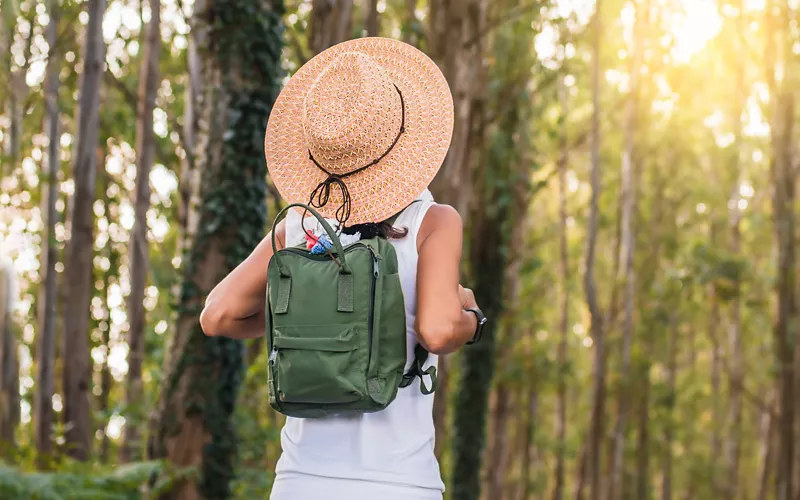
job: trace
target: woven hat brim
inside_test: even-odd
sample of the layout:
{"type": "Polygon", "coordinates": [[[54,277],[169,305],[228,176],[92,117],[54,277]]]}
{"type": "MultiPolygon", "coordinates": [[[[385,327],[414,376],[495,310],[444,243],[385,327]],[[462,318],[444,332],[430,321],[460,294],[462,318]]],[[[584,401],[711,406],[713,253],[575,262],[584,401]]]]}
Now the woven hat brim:
{"type": "MultiPolygon", "coordinates": [[[[382,221],[394,215],[414,200],[431,182],[444,161],[452,138],[454,118],[453,99],[444,75],[432,60],[422,52],[408,44],[387,38],[369,37],[340,43],[318,54],[298,70],[290,79],[276,100],[269,118],[265,138],[265,153],[268,170],[277,189],[288,203],[307,203],[312,192],[328,176],[309,160],[308,148],[304,137],[302,119],[304,98],[320,72],[341,53],[355,51],[367,54],[384,69],[402,92],[406,108],[405,131],[390,152],[377,164],[344,179],[351,197],[351,213],[346,225],[382,221]]],[[[324,216],[332,219],[342,200],[338,190],[334,185],[329,203],[319,211],[324,216]]]]}

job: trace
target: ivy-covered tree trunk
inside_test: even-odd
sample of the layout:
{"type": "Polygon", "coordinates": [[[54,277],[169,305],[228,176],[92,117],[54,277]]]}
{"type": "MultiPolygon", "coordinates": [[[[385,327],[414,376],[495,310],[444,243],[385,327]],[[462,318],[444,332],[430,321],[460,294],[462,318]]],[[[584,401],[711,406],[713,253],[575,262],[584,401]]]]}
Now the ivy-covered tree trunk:
{"type": "MultiPolygon", "coordinates": [[[[429,5],[429,21],[427,35],[427,52],[439,66],[447,80],[453,95],[455,119],[452,141],[446,157],[440,170],[430,187],[437,202],[452,205],[466,221],[470,214],[468,210],[472,183],[472,166],[471,153],[476,147],[470,130],[477,118],[474,110],[483,69],[481,61],[485,45],[485,37],[479,36],[485,24],[488,8],[488,0],[430,0],[429,5]]],[[[448,428],[449,372],[450,356],[439,356],[438,385],[434,397],[434,420],[436,435],[437,456],[441,458],[442,448],[448,440],[448,428]]],[[[416,29],[417,24],[416,11],[417,1],[407,0],[406,5],[408,14],[409,36],[412,41],[419,41],[421,30],[416,29]]]]}
{"type": "MultiPolygon", "coordinates": [[[[534,113],[528,93],[533,64],[528,55],[534,33],[529,19],[518,19],[494,38],[492,51],[497,61],[490,74],[482,70],[475,88],[481,90],[474,95],[480,105],[473,110],[475,119],[473,145],[478,145],[478,139],[490,138],[477,149],[477,156],[482,168],[478,169],[475,181],[475,208],[470,214],[469,260],[476,301],[490,320],[487,324],[481,342],[463,348],[460,380],[454,415],[452,498],[456,500],[475,500],[481,497],[481,465],[486,433],[486,419],[489,391],[492,383],[496,358],[496,337],[499,323],[508,301],[506,291],[508,285],[515,286],[508,278],[507,267],[516,250],[510,250],[516,233],[512,226],[522,218],[531,195],[530,175],[533,164],[529,143],[529,113],[534,113]],[[498,113],[498,122],[490,125],[487,109],[498,109],[509,96],[529,106],[513,106],[504,113],[498,113]]],[[[523,260],[531,257],[523,252],[519,258],[523,260]]]]}
{"type": "Polygon", "coordinates": [[[352,38],[353,0],[312,0],[312,8],[309,26],[309,46],[313,54],[317,54],[332,46],[352,38]]]}
{"type": "Polygon", "coordinates": [[[281,0],[233,0],[221,3],[209,0],[201,11],[195,13],[192,29],[200,32],[204,88],[198,96],[199,126],[197,141],[196,167],[202,171],[200,222],[185,265],[176,332],[171,345],[170,364],[166,367],[155,432],[149,447],[151,457],[165,457],[176,468],[196,467],[199,474],[198,480],[186,479],[162,498],[215,500],[229,498],[236,444],[232,418],[238,390],[243,377],[244,349],[241,341],[204,335],[198,322],[204,296],[253,250],[264,234],[267,221],[267,173],[263,153],[263,139],[268,116],[279,89],[281,76],[282,22],[283,4],[281,0]]]}
{"type": "Polygon", "coordinates": [[[95,200],[95,188],[99,116],[99,95],[105,63],[105,45],[102,35],[102,23],[106,0],[88,0],[88,21],[84,43],[83,58],[84,71],[81,76],[80,101],[77,140],[73,156],[73,176],[75,189],[72,201],[71,222],[71,236],[66,248],[65,277],[64,327],[63,340],[64,364],[63,376],[65,437],[67,454],[79,460],[85,460],[89,458],[93,438],[90,401],[91,387],[91,364],[89,348],[89,319],[93,284],[92,280],[94,236],[94,221],[93,204],[95,200]]]}
{"type": "Polygon", "coordinates": [[[145,320],[144,297],[147,278],[150,263],[148,238],[147,213],[150,207],[150,171],[154,162],[155,139],[153,115],[159,82],[159,59],[161,48],[160,15],[161,7],[160,0],[149,0],[150,20],[145,29],[144,45],[140,67],[137,103],[136,144],[136,174],[134,204],[135,215],[129,245],[130,292],[127,303],[129,329],[128,334],[128,370],[125,389],[126,418],[129,425],[125,425],[123,438],[118,457],[122,463],[142,457],[142,447],[138,430],[144,420],[142,376],[142,366],[145,354],[145,320]]]}

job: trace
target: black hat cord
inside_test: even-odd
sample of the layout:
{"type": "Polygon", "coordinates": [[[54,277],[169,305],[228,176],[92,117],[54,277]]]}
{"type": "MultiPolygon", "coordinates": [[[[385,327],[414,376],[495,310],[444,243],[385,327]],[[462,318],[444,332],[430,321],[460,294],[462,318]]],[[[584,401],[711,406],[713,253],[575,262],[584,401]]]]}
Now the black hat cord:
{"type": "MultiPolygon", "coordinates": [[[[340,233],[351,214],[351,197],[346,184],[343,179],[361,172],[378,163],[389,154],[399,141],[400,137],[405,131],[405,105],[402,93],[398,87],[394,85],[400,98],[401,104],[401,126],[394,140],[387,150],[379,157],[368,164],[345,174],[335,174],[330,172],[317,162],[309,149],[309,159],[323,172],[327,174],[327,178],[323,181],[312,191],[308,205],[319,210],[329,202],[333,185],[338,187],[342,196],[342,203],[335,212],[335,218],[338,223],[337,231],[340,233]]],[[[302,223],[305,219],[307,213],[303,213],[302,223]]],[[[302,224],[303,232],[307,234],[306,228],[302,224]]]]}

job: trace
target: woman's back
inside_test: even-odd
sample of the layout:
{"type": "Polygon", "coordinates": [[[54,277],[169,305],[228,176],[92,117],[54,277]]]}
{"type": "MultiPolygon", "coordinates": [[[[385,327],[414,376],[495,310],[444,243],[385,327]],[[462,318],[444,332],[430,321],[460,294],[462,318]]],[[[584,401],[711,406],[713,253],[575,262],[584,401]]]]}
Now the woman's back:
{"type": "MultiPolygon", "coordinates": [[[[437,496],[444,488],[434,453],[433,394],[422,395],[417,377],[411,386],[399,389],[396,399],[383,411],[348,417],[332,417],[320,419],[306,419],[288,418],[281,434],[283,453],[278,463],[276,473],[283,475],[296,474],[404,485],[435,490],[437,496]]],[[[394,224],[397,229],[406,228],[408,232],[405,237],[390,240],[396,250],[401,284],[405,301],[407,333],[407,357],[405,371],[411,366],[415,346],[419,342],[414,328],[417,308],[416,291],[418,254],[417,249],[417,236],[428,209],[435,203],[427,190],[403,212],[394,224]]],[[[305,241],[299,212],[291,212],[286,221],[286,246],[298,245],[305,241]]],[[[425,367],[436,366],[438,356],[430,354],[425,367]]],[[[307,222],[306,227],[313,227],[307,222]]]]}

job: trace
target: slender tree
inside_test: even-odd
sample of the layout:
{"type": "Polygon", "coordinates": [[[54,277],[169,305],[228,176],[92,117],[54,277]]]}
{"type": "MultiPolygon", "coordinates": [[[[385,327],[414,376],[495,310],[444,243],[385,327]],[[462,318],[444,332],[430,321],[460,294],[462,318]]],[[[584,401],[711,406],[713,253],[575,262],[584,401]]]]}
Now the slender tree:
{"type": "Polygon", "coordinates": [[[795,170],[792,165],[792,146],[795,97],[791,70],[792,46],[790,26],[791,14],[788,2],[773,0],[766,11],[767,19],[767,46],[766,51],[767,79],[771,94],[771,129],[773,196],[772,203],[777,261],[777,272],[775,290],[777,307],[774,326],[775,347],[780,376],[780,414],[778,459],[776,465],[776,500],[788,500],[793,497],[795,422],[794,361],[800,351],[800,343],[795,343],[796,352],[792,350],[791,327],[796,315],[795,290],[795,233],[794,196],[795,170]],[[778,57],[783,57],[780,63],[782,76],[780,81],[776,75],[778,57]]]}
{"type": "Polygon", "coordinates": [[[366,35],[372,37],[379,36],[380,26],[380,21],[378,9],[378,0],[366,0],[365,11],[365,19],[366,35]]]}
{"type": "Polygon", "coordinates": [[[560,153],[558,163],[558,196],[559,230],[559,281],[560,339],[558,349],[558,364],[560,372],[557,383],[557,404],[556,429],[557,449],[553,495],[553,500],[563,500],[564,496],[565,457],[567,414],[567,385],[566,376],[568,349],[569,315],[569,269],[567,223],[567,172],[569,164],[568,131],[567,122],[569,101],[567,88],[563,74],[559,81],[558,95],[561,108],[560,147],[560,153]]]}
{"type": "Polygon", "coordinates": [[[141,62],[137,103],[136,146],[136,176],[134,200],[134,221],[129,244],[129,269],[131,284],[127,307],[129,327],[128,336],[129,355],[125,394],[129,424],[125,425],[123,439],[119,454],[120,461],[125,462],[140,457],[142,448],[138,431],[140,422],[144,420],[141,409],[143,392],[142,385],[142,365],[145,354],[145,323],[144,296],[150,259],[147,235],[147,213],[150,207],[150,184],[149,175],[154,161],[155,141],[153,114],[159,82],[159,59],[161,48],[160,15],[161,7],[160,0],[149,0],[150,19],[145,28],[144,47],[141,62]]]}
{"type": "Polygon", "coordinates": [[[309,26],[309,45],[314,55],[334,45],[352,38],[353,0],[312,0],[312,8],[309,26]]]}
{"type": "MultiPolygon", "coordinates": [[[[592,191],[590,203],[584,281],[585,296],[591,319],[590,330],[594,348],[592,409],[588,439],[587,462],[591,488],[591,500],[598,500],[602,497],[601,486],[601,447],[603,434],[606,391],[606,367],[604,329],[604,319],[598,301],[594,273],[598,224],[600,186],[600,80],[601,76],[600,50],[602,26],[602,1],[596,0],[593,23],[592,62],[592,93],[593,111],[591,123],[591,187],[592,191]]],[[[579,480],[578,494],[580,498],[583,481],[582,476],[579,480]]]]}
{"type": "Polygon", "coordinates": [[[12,320],[12,312],[17,291],[14,269],[10,260],[2,259],[0,263],[0,445],[12,449],[15,443],[15,432],[20,419],[19,376],[19,367],[16,355],[17,345],[14,322],[12,320]]]}
{"type": "MultiPolygon", "coordinates": [[[[47,154],[42,174],[41,187],[41,211],[44,221],[42,242],[41,267],[42,284],[40,288],[36,356],[36,389],[33,406],[34,438],[38,454],[44,459],[52,454],[52,442],[51,431],[54,421],[52,399],[54,394],[56,341],[55,332],[57,289],[57,278],[55,266],[58,259],[58,253],[56,245],[55,225],[57,221],[56,201],[58,193],[57,179],[60,168],[59,152],[60,142],[60,113],[58,104],[60,61],[57,44],[58,30],[61,9],[58,0],[50,0],[48,4],[49,23],[46,28],[46,38],[48,45],[48,59],[44,87],[44,94],[46,111],[44,132],[48,138],[47,154]]],[[[41,460],[40,465],[44,465],[45,461],[41,460]]]]}
{"type": "MultiPolygon", "coordinates": [[[[638,2],[634,1],[635,16],[632,55],[630,67],[630,86],[625,108],[624,142],[621,165],[621,185],[622,209],[619,266],[623,273],[625,285],[624,296],[623,347],[621,373],[623,384],[629,379],[633,338],[635,289],[636,277],[634,264],[635,246],[636,242],[634,225],[635,195],[634,174],[635,166],[635,138],[637,131],[637,120],[643,46],[644,26],[650,16],[648,0],[638,2]]],[[[622,483],[623,473],[623,459],[629,401],[629,391],[622,387],[618,395],[618,413],[614,436],[613,452],[607,498],[613,499],[625,489],[622,483]]]]}
{"type": "Polygon", "coordinates": [[[79,460],[88,460],[91,451],[92,433],[90,400],[91,382],[91,369],[88,339],[89,311],[93,286],[92,279],[93,239],[94,216],[92,208],[95,199],[96,153],[98,138],[98,116],[100,87],[105,65],[105,45],[102,35],[102,20],[106,5],[105,0],[88,0],[88,19],[83,54],[83,70],[81,77],[77,138],[73,158],[73,177],[75,189],[72,202],[71,219],[71,236],[66,248],[65,271],[65,282],[70,290],[65,294],[63,343],[64,361],[63,380],[65,437],[67,454],[79,460]]]}

